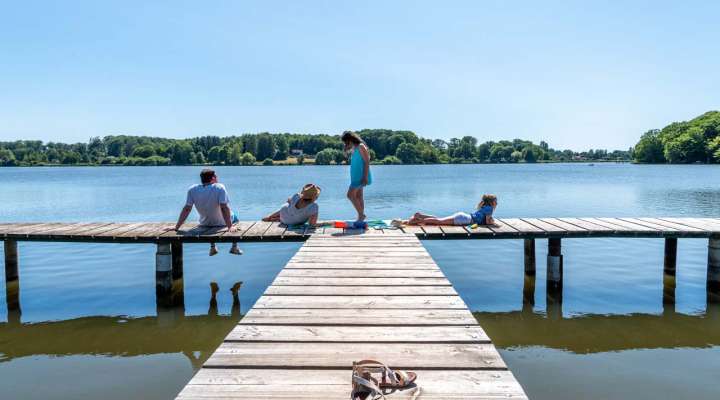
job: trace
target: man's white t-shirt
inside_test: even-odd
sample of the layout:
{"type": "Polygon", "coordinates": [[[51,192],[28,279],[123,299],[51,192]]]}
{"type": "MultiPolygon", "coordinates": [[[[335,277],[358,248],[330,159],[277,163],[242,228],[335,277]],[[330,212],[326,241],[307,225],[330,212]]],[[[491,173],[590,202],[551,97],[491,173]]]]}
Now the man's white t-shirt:
{"type": "Polygon", "coordinates": [[[226,188],[221,183],[215,183],[206,185],[198,184],[192,186],[188,189],[186,204],[188,206],[195,206],[200,216],[199,223],[202,226],[226,226],[220,207],[223,204],[228,204],[229,200],[226,188]]]}

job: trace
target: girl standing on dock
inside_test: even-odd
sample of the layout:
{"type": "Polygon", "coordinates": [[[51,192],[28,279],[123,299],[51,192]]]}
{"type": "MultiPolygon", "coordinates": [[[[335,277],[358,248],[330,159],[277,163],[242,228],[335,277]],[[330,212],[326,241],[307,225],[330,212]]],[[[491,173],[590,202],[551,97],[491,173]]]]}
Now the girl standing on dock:
{"type": "Polygon", "coordinates": [[[345,146],[345,151],[349,154],[349,158],[351,182],[347,194],[348,199],[350,200],[357,212],[357,222],[363,222],[366,218],[364,211],[364,196],[363,189],[372,183],[372,176],[370,172],[370,160],[369,149],[360,136],[355,133],[346,130],[342,135],[341,138],[345,146]]]}

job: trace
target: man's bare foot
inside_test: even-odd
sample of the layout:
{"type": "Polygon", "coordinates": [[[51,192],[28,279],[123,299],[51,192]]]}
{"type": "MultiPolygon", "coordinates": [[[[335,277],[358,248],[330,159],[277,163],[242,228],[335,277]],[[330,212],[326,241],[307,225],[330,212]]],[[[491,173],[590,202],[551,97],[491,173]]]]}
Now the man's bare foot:
{"type": "Polygon", "coordinates": [[[231,248],[229,252],[231,254],[238,255],[242,255],[243,253],[243,251],[238,248],[238,246],[237,242],[233,242],[231,248]]]}
{"type": "Polygon", "coordinates": [[[210,283],[211,293],[213,297],[214,297],[219,290],[219,285],[215,282],[214,281],[210,283]]]}
{"type": "Polygon", "coordinates": [[[215,245],[213,244],[212,244],[209,250],[209,256],[214,256],[219,253],[215,245]]]}
{"type": "Polygon", "coordinates": [[[364,213],[359,215],[357,221],[360,222],[364,222],[367,217],[364,213]]]}
{"type": "Polygon", "coordinates": [[[236,296],[238,293],[239,289],[240,289],[243,282],[241,281],[237,282],[230,288],[231,293],[232,291],[233,296],[236,296]]]}

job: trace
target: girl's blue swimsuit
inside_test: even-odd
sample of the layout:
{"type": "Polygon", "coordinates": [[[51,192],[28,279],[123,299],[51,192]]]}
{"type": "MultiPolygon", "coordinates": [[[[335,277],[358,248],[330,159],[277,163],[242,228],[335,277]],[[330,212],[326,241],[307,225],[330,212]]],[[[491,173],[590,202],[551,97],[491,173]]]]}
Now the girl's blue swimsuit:
{"type": "Polygon", "coordinates": [[[473,213],[471,214],[473,222],[476,224],[483,225],[487,224],[486,217],[492,215],[493,210],[491,206],[487,205],[482,207],[473,213]]]}
{"type": "MultiPolygon", "coordinates": [[[[359,146],[356,146],[353,151],[350,161],[351,182],[350,185],[351,188],[358,188],[362,186],[361,182],[363,177],[364,171],[365,161],[360,153],[359,146]]],[[[368,180],[367,185],[370,185],[372,182],[372,174],[368,169],[368,180]]]]}

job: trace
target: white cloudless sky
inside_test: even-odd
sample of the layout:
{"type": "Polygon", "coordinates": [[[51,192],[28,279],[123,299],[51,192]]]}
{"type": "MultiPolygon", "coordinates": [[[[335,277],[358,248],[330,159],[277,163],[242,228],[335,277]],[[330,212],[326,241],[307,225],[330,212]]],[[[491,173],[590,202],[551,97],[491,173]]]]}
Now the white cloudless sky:
{"type": "Polygon", "coordinates": [[[720,2],[714,1],[547,1],[207,1],[40,1],[0,2],[0,140],[30,139],[71,142],[112,134],[129,134],[181,138],[210,134],[222,136],[250,132],[338,133],[347,129],[380,128],[411,130],[427,138],[476,137],[481,141],[518,138],[548,141],[552,147],[581,150],[590,148],[627,149],[644,131],[720,108],[720,2]]]}

